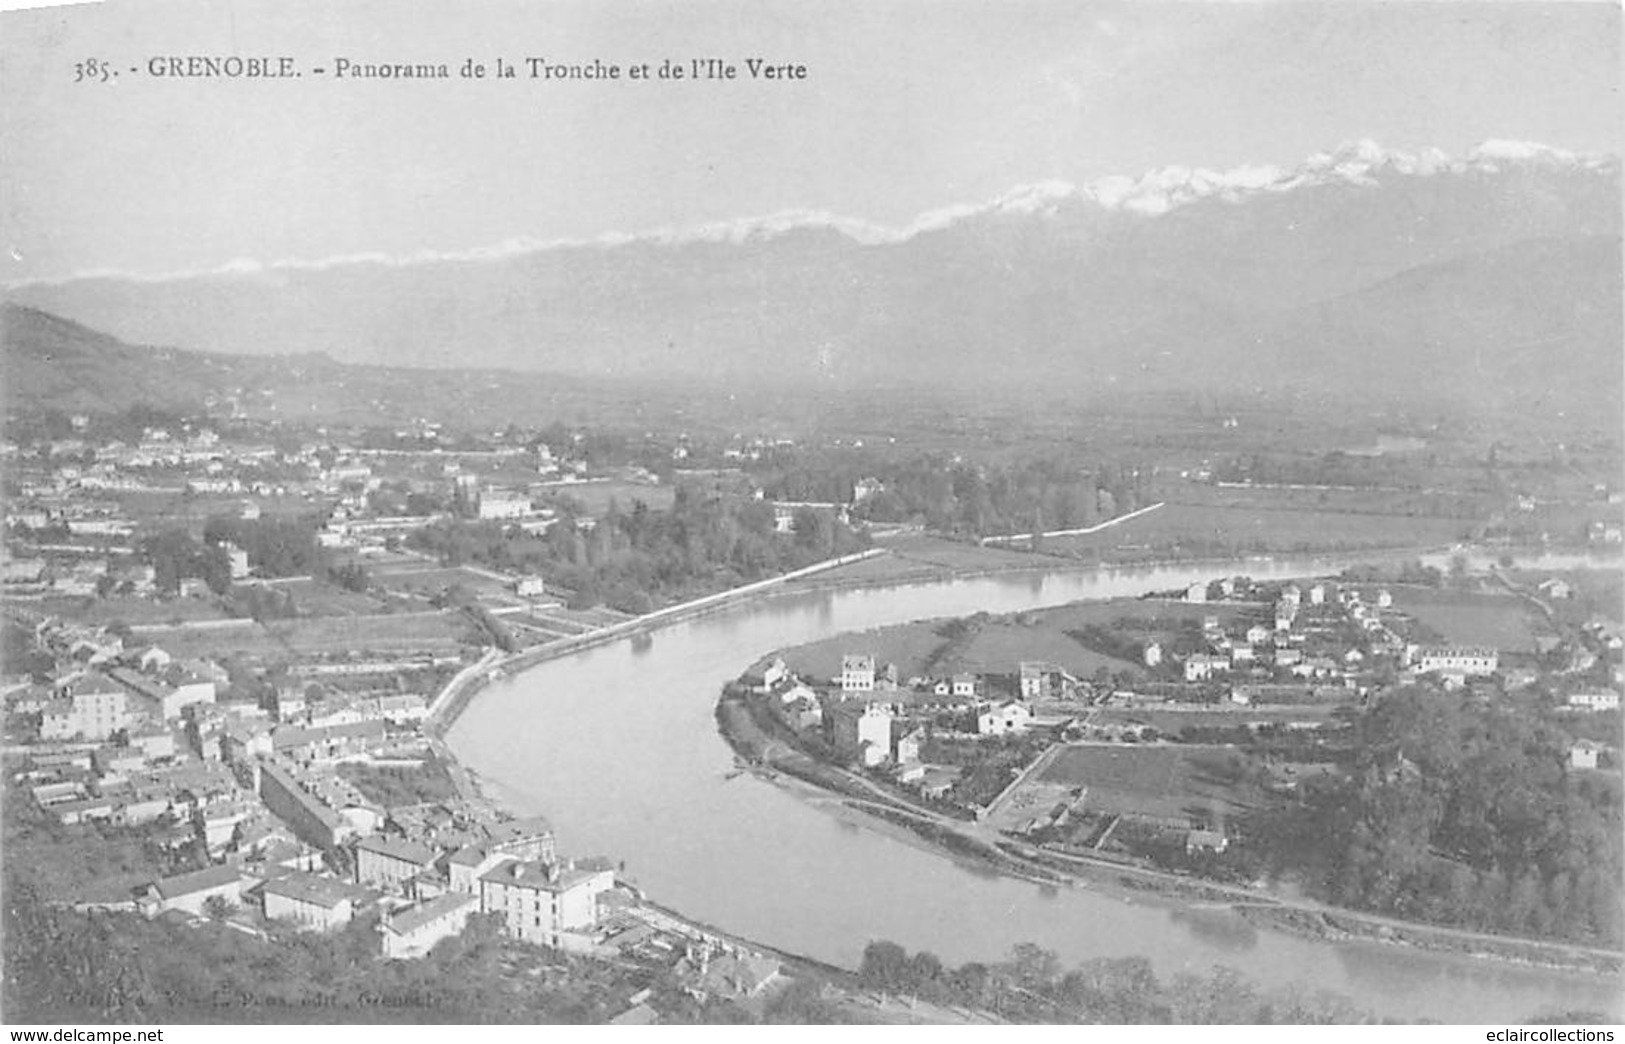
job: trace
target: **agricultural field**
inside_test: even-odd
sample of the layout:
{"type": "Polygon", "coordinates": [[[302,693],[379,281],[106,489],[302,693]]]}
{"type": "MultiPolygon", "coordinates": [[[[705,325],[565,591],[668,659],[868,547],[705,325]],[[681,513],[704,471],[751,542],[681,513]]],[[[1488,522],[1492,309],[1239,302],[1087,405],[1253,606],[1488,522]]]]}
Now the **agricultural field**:
{"type": "Polygon", "coordinates": [[[121,621],[134,626],[231,619],[217,597],[211,594],[206,597],[178,597],[160,601],[137,597],[115,596],[103,599],[90,597],[46,598],[37,603],[41,612],[100,625],[121,621]]]}
{"type": "Polygon", "coordinates": [[[1486,594],[1440,590],[1418,587],[1396,586],[1391,588],[1397,609],[1411,616],[1420,624],[1453,645],[1494,647],[1505,652],[1533,651],[1536,631],[1542,624],[1537,611],[1524,600],[1512,594],[1486,594]]]}
{"type": "Polygon", "coordinates": [[[442,567],[426,561],[409,561],[368,568],[373,582],[391,593],[414,595],[423,598],[432,598],[451,587],[460,585],[482,601],[489,600],[503,605],[516,602],[506,584],[486,574],[464,567],[442,567]]]}
{"type": "Polygon", "coordinates": [[[1112,814],[1134,812],[1155,816],[1181,817],[1212,821],[1251,811],[1267,799],[1261,787],[1246,778],[1244,757],[1232,749],[1217,747],[1102,745],[1067,745],[1037,775],[1040,784],[1070,788],[1087,787],[1082,810],[1112,814]]]}
{"type": "Polygon", "coordinates": [[[1468,520],[1314,510],[1290,510],[1214,504],[1167,503],[1160,509],[1085,536],[1044,538],[1042,550],[1049,555],[1109,554],[1115,559],[1156,558],[1172,554],[1221,555],[1241,552],[1278,553],[1353,550],[1443,545],[1462,540],[1473,526],[1468,520]]]}
{"type": "MultiPolygon", "coordinates": [[[[1454,520],[1464,525],[1486,517],[1499,506],[1499,501],[1485,494],[1385,489],[1320,489],[1277,486],[1222,486],[1204,483],[1181,483],[1167,490],[1166,499],[1180,505],[1243,508],[1263,512],[1289,511],[1454,520]]],[[[1443,489],[1455,488],[1455,482],[1444,482],[1443,489]]]]}
{"type": "Polygon", "coordinates": [[[412,613],[270,621],[263,625],[246,620],[178,627],[166,626],[138,628],[137,637],[140,642],[157,644],[176,657],[194,657],[222,653],[275,661],[294,657],[355,652],[364,654],[455,653],[475,636],[466,615],[454,610],[442,612],[412,613]]]}
{"type": "Polygon", "coordinates": [[[305,577],[267,582],[267,587],[290,596],[299,614],[313,616],[349,616],[378,614],[386,609],[384,602],[367,594],[349,591],[339,586],[305,577]]]}

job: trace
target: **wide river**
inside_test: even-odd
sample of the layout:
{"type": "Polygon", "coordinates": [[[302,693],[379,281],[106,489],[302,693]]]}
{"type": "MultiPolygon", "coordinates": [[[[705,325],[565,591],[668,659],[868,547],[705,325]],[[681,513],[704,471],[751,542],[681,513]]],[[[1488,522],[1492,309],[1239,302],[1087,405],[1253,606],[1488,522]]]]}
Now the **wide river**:
{"type": "MultiPolygon", "coordinates": [[[[451,749],[517,810],[549,816],[567,853],[611,855],[654,898],[695,919],[788,950],[854,968],[867,941],[880,938],[935,952],[948,963],[999,959],[1024,940],[1055,951],[1068,963],[1094,957],[1145,955],[1163,977],[1232,965],[1260,985],[1334,991],[1383,1016],[1462,1023],[1517,1021],[1551,1010],[1617,1010],[1621,984],[1599,976],[1564,974],[1377,944],[1334,944],[1250,929],[1231,914],[1045,887],[975,869],[829,812],[749,775],[729,777],[734,757],[716,731],[713,710],[722,685],[764,653],[849,631],[930,617],[1016,611],[1077,600],[1131,596],[1220,576],[1223,566],[1187,567],[989,577],[873,589],[786,592],[662,630],[641,650],[624,640],[537,666],[480,692],[450,732],[451,749]]],[[[1248,562],[1237,569],[1257,578],[1336,572],[1327,562],[1248,562]]]]}

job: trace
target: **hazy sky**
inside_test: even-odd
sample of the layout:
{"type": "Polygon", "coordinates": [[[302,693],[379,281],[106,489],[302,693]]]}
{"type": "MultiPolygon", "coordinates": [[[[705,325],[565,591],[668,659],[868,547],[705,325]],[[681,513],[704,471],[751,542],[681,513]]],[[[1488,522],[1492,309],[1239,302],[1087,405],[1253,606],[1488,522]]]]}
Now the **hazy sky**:
{"type": "Polygon", "coordinates": [[[1410,150],[1431,144],[1457,155],[1485,138],[1525,139],[1579,151],[1619,152],[1620,23],[1616,4],[1224,4],[1029,2],[530,2],[109,0],[105,4],[0,15],[0,194],[6,283],[98,270],[151,274],[212,268],[231,262],[467,250],[518,238],[547,240],[676,227],[803,208],[900,226],[926,210],[989,199],[1024,183],[1055,179],[1079,182],[1161,166],[1293,165],[1309,154],[1359,137],[1410,150]],[[734,82],[344,81],[159,80],[127,71],[158,55],[291,55],[303,69],[351,61],[461,63],[464,58],[635,63],[714,56],[741,64],[734,82]],[[742,64],[750,56],[807,65],[805,82],[752,83],[742,64]],[[122,70],[115,84],[74,84],[74,63],[95,56],[122,70]]]}

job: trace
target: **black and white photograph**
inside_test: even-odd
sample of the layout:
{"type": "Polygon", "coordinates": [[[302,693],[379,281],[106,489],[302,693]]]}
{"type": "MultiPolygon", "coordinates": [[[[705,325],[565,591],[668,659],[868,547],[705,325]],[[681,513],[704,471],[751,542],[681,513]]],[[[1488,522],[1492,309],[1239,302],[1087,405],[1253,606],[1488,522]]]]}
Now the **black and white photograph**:
{"type": "Polygon", "coordinates": [[[8,0],[0,14],[0,1017],[14,1040],[202,1044],[218,1025],[263,1042],[292,1025],[322,1044],[374,1025],[427,1043],[449,1026],[616,1025],[977,1027],[1097,1025],[1113,1040],[1173,1041],[1186,1025],[1366,1027],[1329,1033],[1508,1042],[1609,1042],[1625,1014],[1625,380],[1619,3],[1322,0],[87,0],[8,0]]]}

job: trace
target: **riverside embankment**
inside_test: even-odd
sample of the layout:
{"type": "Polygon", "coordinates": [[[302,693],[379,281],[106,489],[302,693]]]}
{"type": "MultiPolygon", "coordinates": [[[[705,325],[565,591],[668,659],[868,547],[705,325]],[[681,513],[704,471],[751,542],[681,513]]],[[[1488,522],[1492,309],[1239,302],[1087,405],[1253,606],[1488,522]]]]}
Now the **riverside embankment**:
{"type": "Polygon", "coordinates": [[[1262,579],[1335,573],[1358,558],[1303,558],[1126,571],[1067,570],[840,590],[797,590],[798,584],[662,627],[652,642],[609,641],[487,683],[449,730],[448,743],[503,799],[521,811],[547,814],[570,850],[613,853],[648,892],[685,915],[783,950],[854,968],[868,940],[888,937],[912,949],[930,949],[949,963],[1003,958],[1017,942],[1036,942],[1070,963],[1098,956],[1144,956],[1163,975],[1230,964],[1261,985],[1330,989],[1383,1016],[1453,1022],[1522,1019],[1543,1010],[1617,1010],[1617,981],[1364,941],[1323,941],[1268,927],[1254,929],[1228,909],[1196,919],[1161,901],[1015,879],[891,835],[897,828],[868,829],[856,815],[835,816],[779,785],[737,772],[734,753],[717,737],[716,692],[763,653],[853,631],[931,617],[1013,612],[1082,599],[1132,596],[1242,570],[1262,579]]]}
{"type": "Polygon", "coordinates": [[[626,638],[649,634],[657,629],[720,611],[795,581],[886,554],[884,549],[873,548],[827,560],[790,572],[701,597],[614,624],[505,655],[493,649],[453,677],[431,703],[426,726],[434,735],[443,736],[482,686],[495,679],[552,660],[626,638]]]}
{"type": "Polygon", "coordinates": [[[812,789],[794,788],[804,797],[821,793],[841,799],[840,806],[907,830],[949,859],[976,861],[988,869],[1028,880],[1114,890],[1117,894],[1154,895],[1164,899],[1230,908],[1249,923],[1321,940],[1360,940],[1568,971],[1588,972],[1618,977],[1625,963],[1617,951],[1518,937],[1501,936],[1405,921],[1283,897],[1254,888],[1214,883],[1116,859],[1050,852],[1004,837],[977,819],[958,817],[918,803],[855,772],[827,763],[800,749],[756,700],[726,691],[717,708],[718,728],[724,739],[747,763],[794,777],[812,789]]]}

